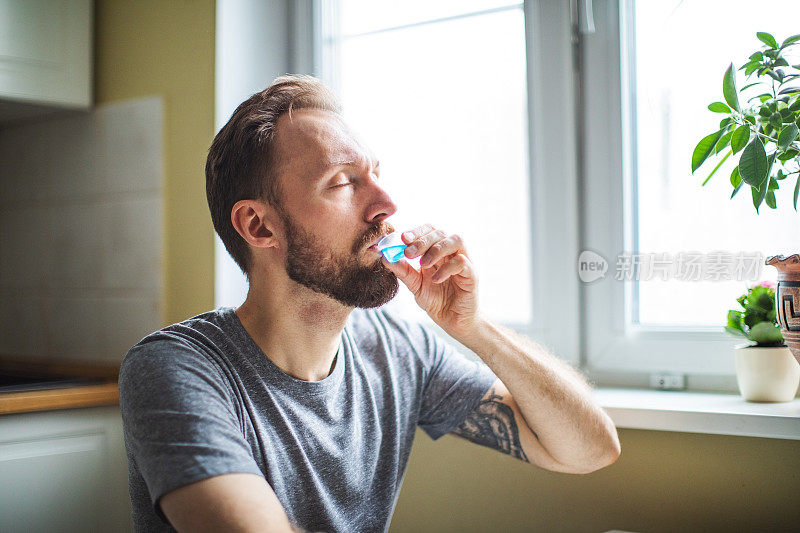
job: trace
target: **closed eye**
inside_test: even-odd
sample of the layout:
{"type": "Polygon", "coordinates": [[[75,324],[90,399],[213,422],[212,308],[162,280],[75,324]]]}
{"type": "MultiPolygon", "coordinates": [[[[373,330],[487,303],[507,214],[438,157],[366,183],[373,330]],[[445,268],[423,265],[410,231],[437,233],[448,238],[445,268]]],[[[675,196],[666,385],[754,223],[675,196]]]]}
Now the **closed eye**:
{"type": "Polygon", "coordinates": [[[347,186],[350,185],[352,185],[355,178],[353,177],[349,177],[350,181],[341,183],[333,186],[332,185],[331,189],[334,189],[347,186]]]}

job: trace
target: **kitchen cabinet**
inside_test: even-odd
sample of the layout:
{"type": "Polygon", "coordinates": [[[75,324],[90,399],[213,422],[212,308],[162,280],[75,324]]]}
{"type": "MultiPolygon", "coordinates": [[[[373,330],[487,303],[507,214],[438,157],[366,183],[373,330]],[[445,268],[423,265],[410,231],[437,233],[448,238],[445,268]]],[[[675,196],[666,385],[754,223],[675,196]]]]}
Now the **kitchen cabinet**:
{"type": "Polygon", "coordinates": [[[115,406],[64,410],[0,416],[0,530],[11,532],[45,532],[128,531],[132,530],[127,483],[127,467],[119,408],[115,406]]]}
{"type": "Polygon", "coordinates": [[[8,120],[43,113],[57,109],[88,109],[92,102],[92,34],[93,0],[0,0],[0,120],[8,120]]]}

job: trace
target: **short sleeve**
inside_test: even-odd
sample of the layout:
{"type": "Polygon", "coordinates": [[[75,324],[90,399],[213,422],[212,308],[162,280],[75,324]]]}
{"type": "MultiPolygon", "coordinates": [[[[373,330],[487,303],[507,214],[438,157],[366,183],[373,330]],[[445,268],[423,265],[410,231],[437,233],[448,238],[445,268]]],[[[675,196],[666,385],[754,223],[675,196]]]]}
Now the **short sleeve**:
{"type": "Polygon", "coordinates": [[[149,342],[145,339],[131,349],[126,356],[121,367],[119,380],[120,402],[126,446],[146,485],[157,515],[167,522],[157,502],[161,496],[179,487],[214,476],[229,473],[251,473],[261,475],[237,418],[232,394],[226,385],[221,369],[196,348],[179,339],[160,338],[149,342]]]}
{"type": "Polygon", "coordinates": [[[470,360],[456,351],[454,347],[424,326],[420,326],[427,341],[425,345],[429,352],[424,359],[428,367],[422,393],[420,416],[418,425],[434,440],[454,430],[464,422],[469,413],[473,411],[497,378],[493,372],[482,362],[470,360]]]}

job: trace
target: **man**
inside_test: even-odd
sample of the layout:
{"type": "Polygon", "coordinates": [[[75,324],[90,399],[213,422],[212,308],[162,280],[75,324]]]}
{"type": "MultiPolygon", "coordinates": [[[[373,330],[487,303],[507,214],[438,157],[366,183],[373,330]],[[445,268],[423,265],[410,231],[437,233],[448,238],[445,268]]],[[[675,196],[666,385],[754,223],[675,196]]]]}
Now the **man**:
{"type": "Polygon", "coordinates": [[[580,375],[536,344],[482,318],[478,307],[476,274],[462,239],[426,225],[404,231],[405,258],[421,257],[419,272],[404,260],[390,265],[373,245],[394,229],[388,221],[397,208],[380,184],[378,161],[342,121],[335,95],[313,77],[284,75],[240,105],[213,141],[206,165],[207,191],[214,228],[249,280],[249,294],[241,307],[216,309],[148,335],[128,352],[120,373],[120,391],[135,525],[138,530],[227,531],[386,531],[395,505],[417,425],[435,439],[449,432],[550,470],[585,474],[613,463],[621,452],[613,421],[592,401],[590,389],[580,375]],[[445,332],[475,352],[486,364],[469,361],[423,326],[404,320],[382,307],[397,293],[400,279],[415,296],[417,302],[445,332]]]}

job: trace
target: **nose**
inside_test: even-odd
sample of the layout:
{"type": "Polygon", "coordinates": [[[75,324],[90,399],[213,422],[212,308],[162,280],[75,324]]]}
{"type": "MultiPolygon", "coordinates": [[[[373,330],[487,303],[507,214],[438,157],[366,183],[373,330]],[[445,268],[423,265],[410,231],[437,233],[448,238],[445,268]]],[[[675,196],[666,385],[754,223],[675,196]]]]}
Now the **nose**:
{"type": "Polygon", "coordinates": [[[396,213],[397,207],[394,203],[389,195],[378,183],[373,177],[370,181],[371,185],[370,189],[371,195],[370,203],[365,213],[365,221],[370,224],[382,221],[396,213]]]}

